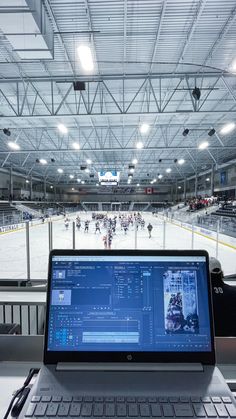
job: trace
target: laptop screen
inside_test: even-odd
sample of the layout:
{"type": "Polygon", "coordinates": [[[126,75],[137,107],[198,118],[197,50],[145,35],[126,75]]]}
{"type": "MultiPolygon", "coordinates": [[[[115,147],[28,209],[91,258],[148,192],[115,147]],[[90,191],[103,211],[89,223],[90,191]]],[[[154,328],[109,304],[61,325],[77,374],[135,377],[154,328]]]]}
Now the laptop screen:
{"type": "Polygon", "coordinates": [[[206,256],[157,256],[86,255],[53,255],[51,263],[51,276],[49,294],[47,346],[47,351],[126,352],[207,352],[212,351],[209,311],[206,256]]]}

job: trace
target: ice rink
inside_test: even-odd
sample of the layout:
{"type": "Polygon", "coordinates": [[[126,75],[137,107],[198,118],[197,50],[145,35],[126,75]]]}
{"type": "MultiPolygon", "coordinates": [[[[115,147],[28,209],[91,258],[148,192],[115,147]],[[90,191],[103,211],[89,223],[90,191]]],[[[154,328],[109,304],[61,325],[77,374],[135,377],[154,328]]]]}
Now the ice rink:
{"type": "MultiPolygon", "coordinates": [[[[139,228],[137,235],[137,249],[171,249],[191,249],[192,245],[192,232],[166,221],[165,234],[162,219],[156,217],[149,213],[142,213],[145,223],[144,231],[139,228]],[[148,237],[147,225],[150,221],[153,226],[152,237],[148,237]]],[[[17,231],[5,233],[0,235],[0,278],[26,278],[26,236],[25,229],[17,231]]],[[[48,222],[44,224],[35,225],[30,227],[30,245],[31,279],[47,279],[47,269],[49,248],[48,229],[48,222]]],[[[91,213],[80,213],[82,223],[81,230],[76,232],[76,249],[95,248],[104,249],[104,244],[102,239],[106,232],[101,223],[101,234],[95,234],[95,221],[92,222],[91,213]],[[89,232],[84,234],[84,222],[86,219],[90,220],[89,232]]],[[[64,249],[72,248],[72,221],[75,221],[76,213],[70,216],[70,224],[68,230],[65,228],[63,219],[53,221],[53,248],[64,249]]],[[[111,248],[116,249],[135,249],[135,231],[134,226],[130,227],[126,236],[118,221],[116,232],[113,239],[111,248]]],[[[225,274],[231,274],[236,272],[236,250],[225,245],[219,243],[218,252],[218,257],[221,262],[225,274]]],[[[214,239],[206,238],[196,233],[194,235],[193,249],[206,249],[211,256],[216,256],[216,242],[214,239]]],[[[108,215],[113,217],[114,213],[108,215]]]]}

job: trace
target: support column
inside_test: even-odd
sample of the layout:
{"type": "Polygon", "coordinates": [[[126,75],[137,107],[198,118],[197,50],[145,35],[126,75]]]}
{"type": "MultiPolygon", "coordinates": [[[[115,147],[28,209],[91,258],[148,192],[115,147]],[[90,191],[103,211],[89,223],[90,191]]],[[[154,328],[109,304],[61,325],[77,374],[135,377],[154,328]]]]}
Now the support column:
{"type": "Polygon", "coordinates": [[[185,176],[184,181],[184,200],[186,203],[186,186],[187,180],[185,176]]]}
{"type": "Polygon", "coordinates": [[[171,202],[173,202],[173,185],[171,185],[171,202]]]}
{"type": "Polygon", "coordinates": [[[32,174],[30,177],[30,200],[34,199],[33,198],[33,194],[32,179],[32,174]]]}
{"type": "Polygon", "coordinates": [[[54,183],[53,187],[54,186],[53,190],[54,192],[54,201],[56,201],[56,186],[54,183]]]}
{"type": "Polygon", "coordinates": [[[10,167],[9,172],[9,200],[12,200],[13,198],[13,180],[12,167],[10,167]]]}
{"type": "Polygon", "coordinates": [[[175,202],[177,202],[178,198],[178,184],[176,179],[175,192],[175,202]]]}
{"type": "Polygon", "coordinates": [[[195,197],[197,197],[198,182],[198,177],[196,172],[195,179],[195,197]]]}
{"type": "Polygon", "coordinates": [[[211,176],[211,196],[215,195],[214,194],[214,182],[215,170],[215,166],[213,163],[212,167],[211,176]]]}
{"type": "Polygon", "coordinates": [[[46,200],[46,178],[44,178],[43,188],[43,192],[44,200],[46,200]]]}

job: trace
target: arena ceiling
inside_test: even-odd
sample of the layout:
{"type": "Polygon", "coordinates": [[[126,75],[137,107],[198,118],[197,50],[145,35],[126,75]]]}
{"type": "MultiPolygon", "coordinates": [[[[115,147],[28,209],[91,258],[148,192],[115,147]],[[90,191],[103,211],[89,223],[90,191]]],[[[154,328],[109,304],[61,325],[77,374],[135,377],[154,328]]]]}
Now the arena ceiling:
{"type": "Polygon", "coordinates": [[[12,168],[27,177],[31,175],[62,184],[73,183],[79,178],[87,185],[98,183],[97,172],[103,169],[114,169],[121,172],[121,183],[127,184],[129,168],[135,158],[137,161],[130,184],[149,184],[150,180],[156,179],[156,183],[172,183],[212,168],[236,158],[236,132],[234,128],[236,108],[236,0],[42,0],[1,0],[0,5],[0,163],[1,169],[12,168]],[[90,47],[93,69],[85,70],[78,52],[80,46],[90,47]],[[37,19],[40,12],[46,24],[30,31],[27,19],[37,19]],[[74,90],[74,82],[84,82],[79,87],[86,90],[74,90]],[[227,133],[223,131],[227,124],[232,124],[227,133]],[[89,171],[79,170],[84,164],[89,171]],[[40,159],[46,160],[46,164],[40,163],[40,159]]]}

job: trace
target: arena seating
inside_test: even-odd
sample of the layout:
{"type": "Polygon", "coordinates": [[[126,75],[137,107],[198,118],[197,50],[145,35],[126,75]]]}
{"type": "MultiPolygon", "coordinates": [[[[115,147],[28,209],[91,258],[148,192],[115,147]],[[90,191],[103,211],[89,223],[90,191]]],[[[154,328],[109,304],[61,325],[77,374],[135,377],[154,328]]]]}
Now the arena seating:
{"type": "Polygon", "coordinates": [[[228,217],[235,218],[236,216],[236,207],[232,205],[228,204],[225,205],[215,211],[212,215],[228,217]]]}

